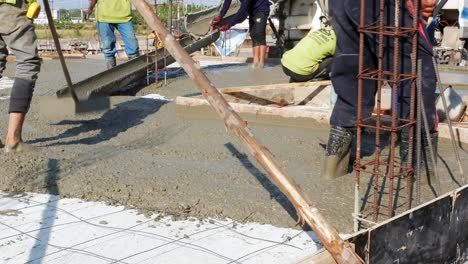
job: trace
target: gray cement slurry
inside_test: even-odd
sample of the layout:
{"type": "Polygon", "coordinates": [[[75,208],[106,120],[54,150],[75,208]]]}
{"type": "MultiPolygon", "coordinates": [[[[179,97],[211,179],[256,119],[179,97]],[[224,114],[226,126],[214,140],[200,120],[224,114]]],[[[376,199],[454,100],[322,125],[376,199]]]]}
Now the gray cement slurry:
{"type": "MultiPolygon", "coordinates": [[[[112,97],[112,110],[98,115],[51,117],[41,115],[38,106],[43,97],[36,95],[24,129],[24,137],[26,142],[38,147],[38,153],[15,155],[0,154],[0,190],[18,192],[30,191],[59,193],[62,197],[75,197],[135,207],[144,212],[164,212],[180,219],[187,216],[204,217],[224,217],[290,227],[294,225],[296,215],[291,205],[256,162],[246,154],[242,145],[235,137],[226,132],[223,124],[208,107],[192,109],[177,107],[171,102],[131,97],[112,97]]],[[[351,216],[354,196],[354,173],[332,181],[325,180],[320,174],[324,146],[328,136],[328,128],[309,120],[292,120],[251,115],[244,115],[254,133],[274,154],[287,173],[303,188],[310,199],[340,232],[350,232],[352,228],[351,216]]],[[[244,65],[208,73],[211,80],[218,86],[237,86],[278,81],[280,70],[276,67],[253,73],[244,65]]],[[[139,93],[157,92],[173,99],[176,95],[196,92],[191,81],[184,77],[172,79],[167,87],[158,88],[154,84],[139,93]]],[[[447,141],[441,140],[439,161],[444,193],[457,186],[445,166],[455,167],[454,160],[447,141]]],[[[6,124],[8,101],[0,100],[0,124],[6,124]]],[[[423,187],[423,199],[428,200],[434,197],[429,187],[423,187]]],[[[1,125],[0,137],[5,137],[5,125],[1,125]]],[[[363,193],[366,189],[368,179],[363,179],[363,193]]],[[[466,159],[468,155],[464,151],[461,156],[466,159]]],[[[457,177],[453,168],[451,173],[457,177]]]]}

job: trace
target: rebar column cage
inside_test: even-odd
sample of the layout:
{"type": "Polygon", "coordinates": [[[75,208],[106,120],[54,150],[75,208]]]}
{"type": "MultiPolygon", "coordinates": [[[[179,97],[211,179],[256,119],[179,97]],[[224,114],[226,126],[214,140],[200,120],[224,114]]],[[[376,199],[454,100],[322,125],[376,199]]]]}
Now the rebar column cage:
{"type": "Polygon", "coordinates": [[[354,219],[354,230],[359,230],[361,223],[377,223],[381,207],[385,207],[382,197],[386,190],[388,200],[386,217],[390,218],[395,214],[394,195],[395,190],[394,185],[396,178],[400,181],[406,180],[406,209],[411,208],[412,177],[414,170],[411,166],[403,165],[395,162],[397,138],[402,129],[407,127],[409,131],[409,150],[407,164],[412,164],[413,150],[413,132],[415,125],[415,105],[417,70],[418,20],[419,0],[414,0],[412,13],[413,23],[411,27],[405,27],[400,25],[401,8],[407,8],[407,1],[413,0],[391,0],[395,2],[394,11],[395,17],[392,25],[385,25],[385,15],[388,8],[385,4],[389,0],[379,0],[379,13],[378,20],[366,24],[366,0],[361,0],[360,27],[358,90],[358,97],[356,145],[356,158],[354,166],[356,178],[355,188],[354,219]],[[364,81],[371,81],[376,82],[377,89],[375,111],[370,117],[364,116],[362,112],[364,81]],[[411,81],[410,118],[401,118],[398,113],[397,104],[400,82],[411,81]],[[364,69],[365,45],[366,35],[375,37],[378,41],[377,56],[377,69],[364,69]],[[411,72],[403,72],[399,67],[401,48],[400,39],[412,37],[411,72]],[[361,156],[362,133],[364,129],[375,133],[375,151],[373,158],[365,158],[361,156]],[[360,185],[361,177],[368,176],[373,187],[371,205],[366,205],[367,201],[363,200],[360,194],[360,185]],[[393,69],[384,69],[384,41],[393,41],[393,69]],[[382,89],[385,82],[391,86],[391,108],[389,113],[382,113],[382,89]],[[382,144],[381,132],[390,133],[389,152],[388,157],[383,157],[381,144],[382,144]],[[366,219],[372,215],[372,220],[366,219]]]}

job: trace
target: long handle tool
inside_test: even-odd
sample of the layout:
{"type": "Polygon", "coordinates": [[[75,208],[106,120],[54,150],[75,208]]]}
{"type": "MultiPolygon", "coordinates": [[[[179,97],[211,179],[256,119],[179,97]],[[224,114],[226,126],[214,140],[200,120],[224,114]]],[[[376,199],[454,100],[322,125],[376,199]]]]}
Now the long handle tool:
{"type": "Polygon", "coordinates": [[[99,112],[110,108],[110,102],[108,97],[93,97],[91,101],[89,98],[80,101],[74,89],[66,63],[64,58],[56,29],[54,24],[51,10],[49,4],[48,0],[43,1],[48,22],[54,42],[60,61],[63,72],[72,98],[75,106],[75,113],[99,112]]]}

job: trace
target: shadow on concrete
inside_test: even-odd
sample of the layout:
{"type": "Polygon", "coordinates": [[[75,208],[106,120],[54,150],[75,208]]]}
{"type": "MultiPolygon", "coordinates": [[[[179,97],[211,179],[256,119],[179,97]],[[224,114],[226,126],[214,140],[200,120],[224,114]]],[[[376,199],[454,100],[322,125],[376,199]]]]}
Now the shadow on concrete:
{"type": "Polygon", "coordinates": [[[46,145],[47,146],[69,145],[80,144],[93,145],[113,138],[133,127],[137,126],[143,123],[145,118],[150,115],[157,112],[161,107],[170,102],[151,99],[140,98],[138,99],[124,102],[117,105],[105,113],[99,118],[91,120],[65,120],[53,125],[78,125],[78,126],[68,129],[60,135],[28,141],[28,143],[35,143],[48,142],[58,140],[57,142],[46,145]],[[81,134],[89,133],[93,131],[99,131],[99,134],[87,138],[75,139],[81,134]],[[70,141],[63,141],[68,138],[74,138],[70,141]]]}
{"type": "Polygon", "coordinates": [[[225,146],[231,153],[234,157],[238,159],[242,164],[258,181],[270,194],[271,199],[273,199],[279,203],[288,213],[293,220],[297,221],[298,217],[295,208],[289,200],[274,183],[270,180],[266,174],[261,171],[251,162],[249,158],[246,154],[242,153],[231,143],[227,143],[225,146]]]}
{"type": "MultiPolygon", "coordinates": [[[[462,186],[458,180],[455,177],[452,171],[452,170],[445,159],[438,153],[437,154],[438,158],[439,158],[446,170],[453,182],[459,187],[461,187],[462,186]]],[[[439,175],[442,175],[440,172],[439,175]]]]}
{"type": "MultiPolygon", "coordinates": [[[[242,164],[257,180],[270,194],[271,199],[273,199],[281,205],[286,211],[290,216],[293,219],[297,222],[298,218],[296,211],[293,205],[289,200],[283,193],[269,178],[266,174],[261,171],[251,162],[249,158],[246,154],[242,153],[231,143],[228,143],[224,145],[231,153],[234,157],[238,159],[242,164]]],[[[308,225],[304,225],[303,229],[308,236],[314,241],[319,242],[319,238],[315,234],[308,225]]]]}
{"type": "Polygon", "coordinates": [[[57,185],[58,160],[53,159],[48,160],[48,171],[46,181],[46,185],[47,193],[51,195],[48,200],[42,214],[41,222],[41,226],[37,234],[35,243],[30,252],[27,263],[43,263],[43,257],[45,256],[52,231],[52,227],[56,218],[57,210],[57,205],[59,200],[57,196],[59,192],[57,185]]]}

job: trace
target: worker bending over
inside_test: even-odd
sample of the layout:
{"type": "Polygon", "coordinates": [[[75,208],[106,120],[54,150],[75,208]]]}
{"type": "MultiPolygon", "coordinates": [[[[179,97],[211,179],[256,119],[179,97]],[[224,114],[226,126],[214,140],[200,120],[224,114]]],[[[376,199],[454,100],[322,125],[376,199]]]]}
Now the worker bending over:
{"type": "Polygon", "coordinates": [[[132,21],[131,4],[129,0],[90,0],[90,4],[86,14],[87,15],[91,14],[97,2],[97,8],[95,16],[96,16],[98,32],[102,43],[102,51],[104,54],[106,61],[106,65],[108,69],[116,66],[116,60],[115,55],[117,51],[116,48],[116,39],[114,31],[117,29],[123,40],[125,45],[125,51],[129,60],[133,59],[139,56],[139,48],[134,29],[134,25],[132,21]]]}
{"type": "Polygon", "coordinates": [[[241,0],[241,5],[237,13],[236,13],[228,24],[220,26],[221,23],[231,4],[232,0],[225,0],[219,15],[212,20],[212,25],[215,27],[219,26],[219,30],[224,31],[228,30],[233,26],[243,20],[248,16],[249,18],[249,29],[253,47],[253,68],[263,68],[264,66],[267,49],[266,42],[266,25],[270,10],[270,2],[267,0],[241,0]]]}
{"type": "MultiPolygon", "coordinates": [[[[26,12],[29,5],[27,1],[23,0],[0,0],[0,79],[6,66],[6,60],[8,53],[7,46],[12,50],[15,55],[16,71],[10,99],[8,129],[5,144],[5,152],[8,153],[22,151],[29,149],[29,147],[23,143],[22,136],[22,129],[26,114],[29,109],[37,77],[40,70],[41,62],[38,55],[36,35],[32,20],[26,17],[26,12]]],[[[0,140],[0,147],[3,145],[0,140]]]]}
{"type": "MultiPolygon", "coordinates": [[[[349,157],[353,136],[356,130],[358,82],[359,58],[359,25],[361,9],[360,1],[350,0],[329,0],[329,10],[332,26],[336,33],[337,39],[337,45],[332,68],[331,78],[333,86],[337,95],[337,100],[332,113],[330,121],[331,129],[326,149],[323,174],[330,179],[346,174],[348,169],[349,157]]],[[[419,33],[417,59],[422,59],[422,93],[432,139],[435,143],[438,139],[434,129],[435,125],[435,99],[436,77],[432,62],[432,45],[419,33]]],[[[394,40],[384,36],[384,46],[383,71],[393,71],[393,67],[398,67],[400,73],[411,73],[412,34],[400,38],[400,44],[399,65],[393,65],[393,58],[394,40]]],[[[364,52],[363,69],[378,69],[378,36],[366,34],[364,41],[365,45],[364,52]]],[[[378,82],[370,80],[363,80],[362,101],[362,118],[364,119],[370,116],[375,104],[375,96],[378,82]]],[[[398,98],[399,105],[398,112],[400,117],[408,118],[410,113],[411,81],[409,80],[400,83],[398,98]]],[[[401,1],[399,21],[401,27],[412,27],[413,22],[412,11],[410,7],[412,0],[401,1]]],[[[379,5],[373,0],[365,0],[366,5],[365,16],[365,25],[370,25],[379,20],[379,5]]],[[[407,159],[409,135],[409,129],[404,129],[401,134],[400,141],[400,155],[403,165],[407,159]]],[[[394,24],[395,14],[395,0],[389,0],[385,2],[387,12],[383,20],[390,24],[394,24]]],[[[435,0],[421,0],[422,15],[425,20],[430,16],[435,5],[435,0]]],[[[427,141],[423,145],[427,147],[427,141]]]]}
{"type": "Polygon", "coordinates": [[[331,28],[327,27],[319,30],[313,31],[312,30],[302,39],[298,42],[294,48],[284,53],[281,60],[284,73],[290,77],[290,82],[305,82],[314,79],[328,79],[330,73],[336,46],[336,36],[334,31],[331,28]]]}

